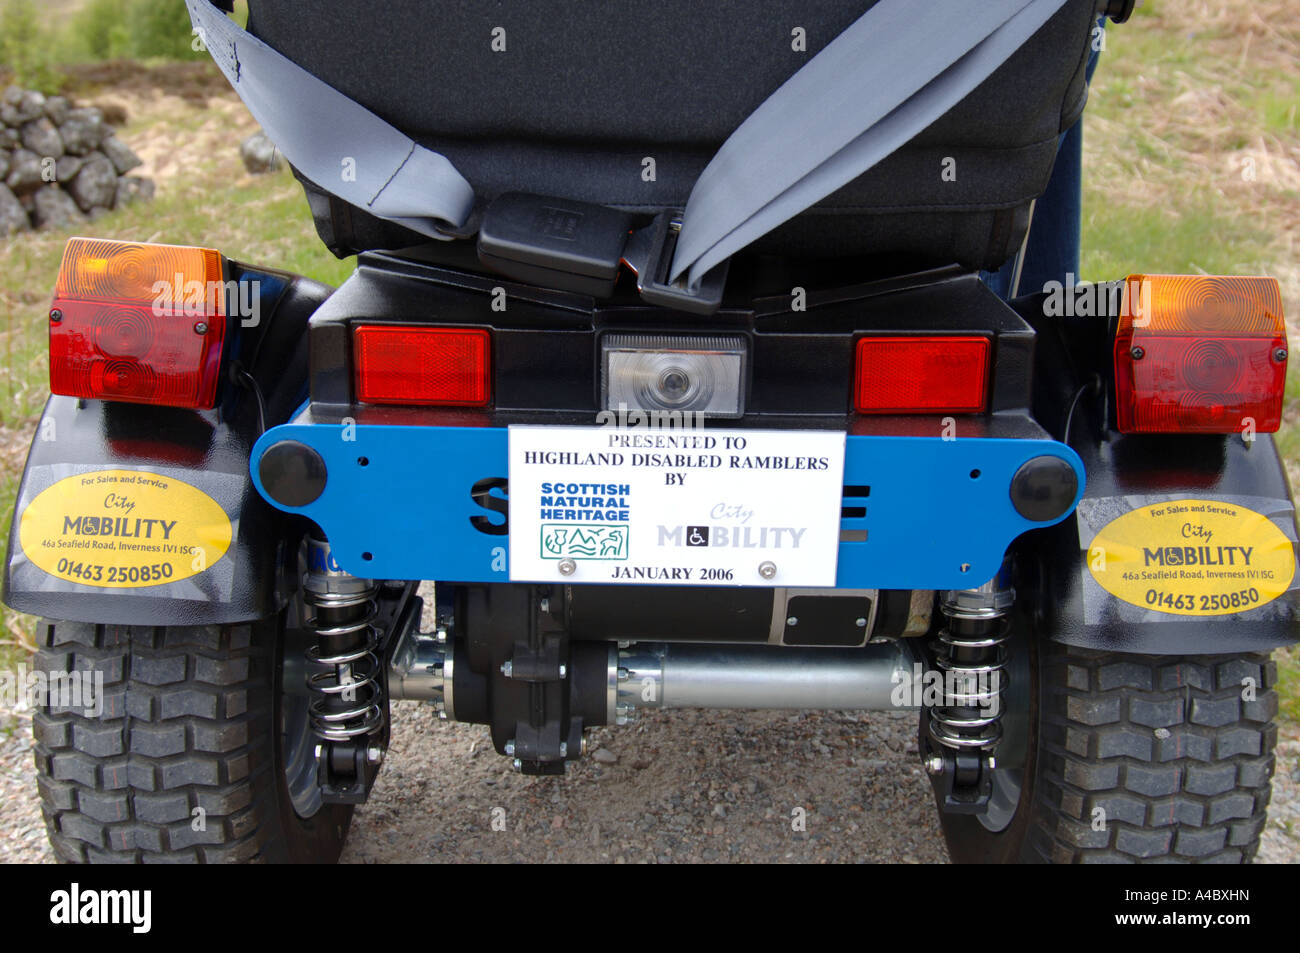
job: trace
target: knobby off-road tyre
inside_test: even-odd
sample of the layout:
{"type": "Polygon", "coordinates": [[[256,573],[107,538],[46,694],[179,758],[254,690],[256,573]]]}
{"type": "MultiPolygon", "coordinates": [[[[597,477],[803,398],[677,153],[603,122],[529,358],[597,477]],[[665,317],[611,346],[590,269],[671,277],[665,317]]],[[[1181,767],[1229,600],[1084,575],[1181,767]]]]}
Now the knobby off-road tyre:
{"type": "Polygon", "coordinates": [[[50,840],[60,860],[70,862],[330,862],[338,860],[351,818],[351,807],[317,805],[305,819],[296,813],[286,780],[281,719],[284,710],[282,649],[285,634],[282,619],[247,625],[200,627],[115,626],[42,620],[37,667],[51,672],[103,671],[105,703],[101,717],[88,717],[81,711],[44,707],[33,718],[39,791],[50,840]]]}
{"type": "Polygon", "coordinates": [[[1035,675],[1028,748],[1018,803],[1009,824],[996,834],[976,817],[940,815],[953,861],[963,862],[1133,863],[1137,862],[1244,863],[1254,858],[1266,819],[1276,740],[1276,667],[1267,654],[1212,656],[1148,656],[1094,651],[1047,643],[1037,645],[1028,669],[1035,675]]]}

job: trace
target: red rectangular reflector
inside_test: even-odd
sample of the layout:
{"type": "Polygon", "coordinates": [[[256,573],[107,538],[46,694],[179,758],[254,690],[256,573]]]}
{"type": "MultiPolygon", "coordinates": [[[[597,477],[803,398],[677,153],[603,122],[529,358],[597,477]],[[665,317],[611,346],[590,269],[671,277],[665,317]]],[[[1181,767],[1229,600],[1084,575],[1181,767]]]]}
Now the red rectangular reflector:
{"type": "Polygon", "coordinates": [[[391,325],[364,325],[354,328],[354,350],[357,396],[364,403],[460,406],[484,406],[490,401],[490,334],[482,329],[415,327],[391,325]]]}
{"type": "Polygon", "coordinates": [[[215,403],[226,324],[224,317],[104,301],[82,301],[56,298],[50,316],[50,390],[57,395],[198,409],[212,408],[215,403]]]}
{"type": "Polygon", "coordinates": [[[928,335],[863,337],[857,342],[855,404],[859,413],[980,413],[985,409],[988,368],[991,343],[988,337],[928,335]]]}

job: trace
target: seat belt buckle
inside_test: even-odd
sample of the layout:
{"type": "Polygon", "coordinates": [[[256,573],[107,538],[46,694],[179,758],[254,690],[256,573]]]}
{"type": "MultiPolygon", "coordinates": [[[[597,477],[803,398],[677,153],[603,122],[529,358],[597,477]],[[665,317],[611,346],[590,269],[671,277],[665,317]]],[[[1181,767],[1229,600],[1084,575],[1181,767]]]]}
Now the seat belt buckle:
{"type": "Polygon", "coordinates": [[[477,253],[481,263],[502,274],[535,285],[602,298],[612,297],[623,264],[636,274],[638,292],[646,302],[673,309],[708,315],[720,308],[729,263],[724,262],[709,271],[700,282],[690,286],[685,275],[676,282],[667,281],[683,215],[680,208],[661,212],[648,225],[634,230],[639,216],[606,206],[513,191],[496,197],[485,210],[478,233],[477,253]]]}
{"type": "Polygon", "coordinates": [[[720,308],[730,260],[718,264],[692,286],[685,272],[676,282],[669,282],[668,278],[680,231],[683,211],[679,209],[663,211],[647,226],[631,234],[624,249],[623,261],[637,276],[637,289],[644,301],[665,307],[706,315],[712,314],[720,308]]]}
{"type": "Polygon", "coordinates": [[[613,295],[626,242],[634,222],[634,215],[610,207],[513,191],[496,197],[485,210],[478,235],[477,252],[481,263],[505,275],[535,285],[603,298],[613,295]]]}

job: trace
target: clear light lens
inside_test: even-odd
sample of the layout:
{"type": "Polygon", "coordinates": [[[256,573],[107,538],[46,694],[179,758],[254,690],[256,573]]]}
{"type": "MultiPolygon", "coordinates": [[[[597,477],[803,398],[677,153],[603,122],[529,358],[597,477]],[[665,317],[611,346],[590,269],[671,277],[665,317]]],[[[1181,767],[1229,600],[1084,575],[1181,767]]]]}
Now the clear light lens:
{"type": "Polygon", "coordinates": [[[605,409],[674,412],[694,412],[721,417],[740,417],[743,413],[743,387],[746,351],[744,339],[738,336],[693,337],[674,335],[611,334],[602,341],[602,400],[605,409]]]}

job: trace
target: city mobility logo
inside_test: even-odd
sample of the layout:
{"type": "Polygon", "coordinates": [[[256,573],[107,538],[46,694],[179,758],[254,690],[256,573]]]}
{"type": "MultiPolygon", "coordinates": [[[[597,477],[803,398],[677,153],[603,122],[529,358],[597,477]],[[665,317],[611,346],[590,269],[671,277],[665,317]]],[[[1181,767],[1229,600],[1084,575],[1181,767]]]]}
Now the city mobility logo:
{"type": "Polygon", "coordinates": [[[69,516],[64,516],[63,535],[70,535],[94,537],[110,537],[156,539],[167,540],[178,521],[139,517],[119,517],[85,515],[74,518],[69,516]]]}
{"type": "Polygon", "coordinates": [[[763,549],[799,549],[808,527],[754,526],[738,527],[695,525],[668,526],[660,524],[658,528],[658,546],[763,549]]]}
{"type": "Polygon", "coordinates": [[[1149,566],[1153,564],[1168,567],[1195,566],[1237,566],[1250,567],[1253,547],[1230,545],[1216,546],[1170,546],[1151,548],[1143,547],[1144,565],[1149,566]]]}

